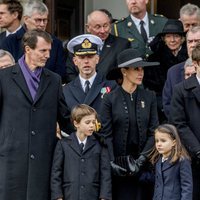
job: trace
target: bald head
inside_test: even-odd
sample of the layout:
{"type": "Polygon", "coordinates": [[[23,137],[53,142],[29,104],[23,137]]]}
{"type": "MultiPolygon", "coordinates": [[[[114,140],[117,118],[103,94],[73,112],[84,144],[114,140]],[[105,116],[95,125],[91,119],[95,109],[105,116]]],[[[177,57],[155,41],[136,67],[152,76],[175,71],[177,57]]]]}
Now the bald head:
{"type": "Polygon", "coordinates": [[[110,33],[111,29],[111,25],[109,16],[104,12],[97,10],[94,11],[88,15],[87,20],[86,28],[88,33],[90,33],[99,37],[104,41],[107,39],[110,33]]]}

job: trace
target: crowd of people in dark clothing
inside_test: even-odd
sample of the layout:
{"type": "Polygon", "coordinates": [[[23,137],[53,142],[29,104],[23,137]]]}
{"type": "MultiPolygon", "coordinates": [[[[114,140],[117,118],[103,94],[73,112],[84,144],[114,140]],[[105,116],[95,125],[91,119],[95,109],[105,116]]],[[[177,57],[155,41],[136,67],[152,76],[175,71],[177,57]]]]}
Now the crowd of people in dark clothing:
{"type": "Polygon", "coordinates": [[[189,3],[180,8],[180,19],[168,19],[161,15],[147,13],[148,0],[126,0],[129,16],[120,20],[114,20],[111,13],[104,8],[95,10],[88,14],[86,21],[86,32],[64,42],[46,31],[48,21],[49,11],[44,2],[35,0],[26,2],[22,5],[18,0],[1,0],[0,5],[0,27],[5,29],[0,34],[0,200],[99,200],[200,200],[199,190],[200,184],[200,129],[198,121],[200,117],[200,8],[196,5],[189,3]]]}

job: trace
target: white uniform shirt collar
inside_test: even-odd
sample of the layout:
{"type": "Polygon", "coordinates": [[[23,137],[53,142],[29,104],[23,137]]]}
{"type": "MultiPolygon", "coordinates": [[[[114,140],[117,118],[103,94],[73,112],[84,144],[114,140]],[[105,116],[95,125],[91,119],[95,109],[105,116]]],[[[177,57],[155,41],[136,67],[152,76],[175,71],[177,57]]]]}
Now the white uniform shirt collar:
{"type": "Polygon", "coordinates": [[[13,32],[8,32],[10,31],[6,30],[6,37],[11,34],[13,34],[17,32],[22,26],[21,25],[13,32]]]}
{"type": "Polygon", "coordinates": [[[79,144],[83,143],[84,145],[84,149],[87,141],[87,137],[82,141],[78,138],[80,137],[77,137],[78,141],[79,144]]]}
{"type": "Polygon", "coordinates": [[[143,20],[144,22],[144,27],[146,31],[148,39],[149,37],[149,21],[147,11],[143,19],[139,19],[133,16],[134,15],[130,15],[131,17],[131,18],[135,24],[140,34],[140,21],[143,20]]]}
{"type": "Polygon", "coordinates": [[[79,77],[81,84],[81,85],[84,91],[85,91],[85,85],[86,87],[85,82],[87,80],[90,82],[90,89],[92,85],[94,81],[94,80],[96,77],[97,73],[95,71],[95,74],[91,77],[88,79],[85,79],[80,76],[80,75],[79,73],[79,77]]]}

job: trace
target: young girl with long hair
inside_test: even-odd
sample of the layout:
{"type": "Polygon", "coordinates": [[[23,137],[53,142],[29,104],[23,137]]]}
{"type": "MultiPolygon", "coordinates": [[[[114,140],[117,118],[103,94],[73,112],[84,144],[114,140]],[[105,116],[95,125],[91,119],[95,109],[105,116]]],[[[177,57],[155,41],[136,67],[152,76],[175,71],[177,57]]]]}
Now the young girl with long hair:
{"type": "Polygon", "coordinates": [[[190,158],[185,148],[181,143],[177,130],[174,125],[168,124],[164,124],[157,127],[155,131],[155,146],[151,154],[151,158],[150,159],[151,163],[155,165],[155,182],[154,195],[153,200],[192,200],[192,188],[193,190],[192,181],[192,176],[190,158]]]}

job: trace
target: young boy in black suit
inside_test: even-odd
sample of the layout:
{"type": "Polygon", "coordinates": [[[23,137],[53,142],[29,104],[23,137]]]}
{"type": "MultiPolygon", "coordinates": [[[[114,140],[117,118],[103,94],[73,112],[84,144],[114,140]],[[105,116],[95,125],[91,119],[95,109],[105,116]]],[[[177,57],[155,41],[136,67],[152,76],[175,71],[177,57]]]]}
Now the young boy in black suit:
{"type": "Polygon", "coordinates": [[[97,114],[95,110],[89,106],[84,104],[81,104],[73,108],[71,115],[71,119],[77,131],[73,133],[70,136],[60,140],[57,144],[54,154],[53,164],[52,169],[51,184],[52,200],[80,200],[78,199],[87,200],[99,200],[97,199],[105,200],[111,200],[111,174],[109,158],[107,148],[101,145],[98,140],[94,137],[93,133],[95,129],[97,117],[97,114]]]}

